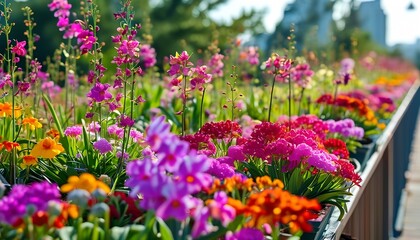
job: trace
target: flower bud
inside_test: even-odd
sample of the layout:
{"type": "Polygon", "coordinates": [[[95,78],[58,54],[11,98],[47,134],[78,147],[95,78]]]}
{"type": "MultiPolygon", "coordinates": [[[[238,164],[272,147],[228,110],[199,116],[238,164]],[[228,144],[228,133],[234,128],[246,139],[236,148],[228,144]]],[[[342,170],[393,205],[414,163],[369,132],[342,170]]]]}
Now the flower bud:
{"type": "Polygon", "coordinates": [[[54,217],[60,215],[62,211],[62,206],[59,202],[55,201],[49,201],[48,204],[47,211],[50,216],[54,217]]]}
{"type": "Polygon", "coordinates": [[[75,189],[68,194],[67,199],[69,201],[78,206],[82,208],[86,208],[88,204],[88,200],[90,199],[90,195],[88,191],[81,189],[75,189]]]}
{"type": "Polygon", "coordinates": [[[107,195],[102,189],[99,188],[95,190],[91,193],[92,195],[97,201],[102,202],[106,199],[107,195]]]}
{"type": "Polygon", "coordinates": [[[110,209],[108,205],[104,203],[97,203],[99,204],[95,204],[91,209],[91,214],[94,216],[98,217],[102,217],[102,218],[106,216],[106,215],[110,213],[110,209]]]}

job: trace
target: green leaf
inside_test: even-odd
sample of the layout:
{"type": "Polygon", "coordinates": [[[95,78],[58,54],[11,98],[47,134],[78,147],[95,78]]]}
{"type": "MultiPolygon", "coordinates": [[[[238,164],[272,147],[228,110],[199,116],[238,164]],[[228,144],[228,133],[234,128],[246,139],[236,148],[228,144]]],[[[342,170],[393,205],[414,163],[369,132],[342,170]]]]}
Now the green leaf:
{"type": "Polygon", "coordinates": [[[160,236],[162,240],[173,240],[174,238],[170,229],[164,221],[160,218],[156,218],[158,225],[159,223],[160,236]]]}

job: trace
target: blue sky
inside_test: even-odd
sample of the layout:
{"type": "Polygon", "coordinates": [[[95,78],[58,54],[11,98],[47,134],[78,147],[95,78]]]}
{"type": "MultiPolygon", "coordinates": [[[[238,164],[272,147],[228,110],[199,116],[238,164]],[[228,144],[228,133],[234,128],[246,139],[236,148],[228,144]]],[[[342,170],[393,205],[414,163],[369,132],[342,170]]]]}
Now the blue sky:
{"type": "MultiPolygon", "coordinates": [[[[382,7],[387,15],[387,41],[388,45],[393,45],[397,43],[414,43],[420,36],[420,27],[416,27],[420,22],[420,0],[382,0],[381,3],[382,7]],[[416,6],[415,10],[407,11],[407,7],[411,1],[416,6]]],[[[282,19],[283,15],[283,10],[288,3],[293,2],[293,0],[229,0],[227,4],[220,7],[220,9],[211,15],[217,19],[221,19],[228,22],[232,17],[240,14],[241,10],[257,9],[261,10],[266,9],[266,14],[263,20],[267,30],[271,32],[274,30],[276,23],[282,19]]]]}

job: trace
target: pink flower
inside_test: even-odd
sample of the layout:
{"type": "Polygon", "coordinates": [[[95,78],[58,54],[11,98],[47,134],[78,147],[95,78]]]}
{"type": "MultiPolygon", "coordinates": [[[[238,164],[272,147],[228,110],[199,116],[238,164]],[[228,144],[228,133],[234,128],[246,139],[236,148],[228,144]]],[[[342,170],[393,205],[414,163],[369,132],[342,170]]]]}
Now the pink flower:
{"type": "Polygon", "coordinates": [[[69,128],[68,126],[64,132],[65,135],[70,137],[77,138],[82,135],[83,130],[82,127],[83,126],[70,126],[69,128]]]}
{"type": "Polygon", "coordinates": [[[25,47],[26,45],[26,41],[20,41],[22,42],[16,41],[16,45],[13,47],[12,48],[12,53],[14,53],[19,56],[25,56],[27,52],[26,51],[25,47]]]}
{"type": "Polygon", "coordinates": [[[199,67],[193,68],[191,68],[191,74],[190,72],[192,79],[190,80],[191,88],[191,89],[195,89],[196,88],[200,91],[204,90],[203,89],[203,85],[206,83],[210,83],[212,79],[212,75],[207,73],[206,74],[207,66],[204,65],[199,67]]]}

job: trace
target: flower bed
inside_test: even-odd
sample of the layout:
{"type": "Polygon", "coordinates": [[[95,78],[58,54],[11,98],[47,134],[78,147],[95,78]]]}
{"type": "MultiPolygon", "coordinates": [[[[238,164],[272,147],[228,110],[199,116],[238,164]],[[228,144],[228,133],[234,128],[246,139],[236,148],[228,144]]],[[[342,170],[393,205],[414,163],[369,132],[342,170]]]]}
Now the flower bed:
{"type": "Polygon", "coordinates": [[[315,220],[326,213],[321,210],[328,206],[339,210],[341,219],[346,213],[346,201],[352,187],[359,187],[363,182],[350,160],[351,156],[363,162],[370,154],[361,154],[363,139],[374,139],[383,130],[401,98],[417,77],[417,71],[409,64],[389,58],[370,55],[363,57],[358,65],[350,58],[343,59],[340,69],[310,64],[302,57],[273,54],[262,64],[255,47],[247,48],[234,44],[223,54],[218,50],[196,60],[186,51],[170,56],[163,65],[163,72],[156,67],[156,53],[149,43],[143,42],[136,36],[142,27],[133,22],[133,13],[129,1],[123,2],[121,11],[113,14],[120,25],[112,39],[116,51],[110,62],[105,63],[102,46],[97,37],[99,17],[94,1],[86,1],[84,15],[77,20],[70,12],[72,6],[64,0],[53,0],[48,6],[58,20],[57,26],[68,43],[63,45],[58,57],[44,66],[33,57],[34,46],[32,12],[26,7],[27,40],[9,40],[11,24],[9,6],[3,2],[5,22],[2,33],[8,41],[1,53],[0,106],[0,158],[0,239],[51,237],[55,239],[245,239],[279,239],[282,233],[305,237],[319,235],[313,227],[315,220]],[[78,71],[78,59],[88,60],[90,69],[85,73],[78,71]],[[357,68],[371,72],[356,75],[357,68]],[[376,64],[366,66],[367,59],[376,64]],[[362,82],[361,77],[375,80],[362,82]],[[259,76],[258,82],[248,80],[259,76]],[[12,189],[5,189],[10,182],[12,189]],[[363,90],[357,86],[363,83],[363,90]]]}

